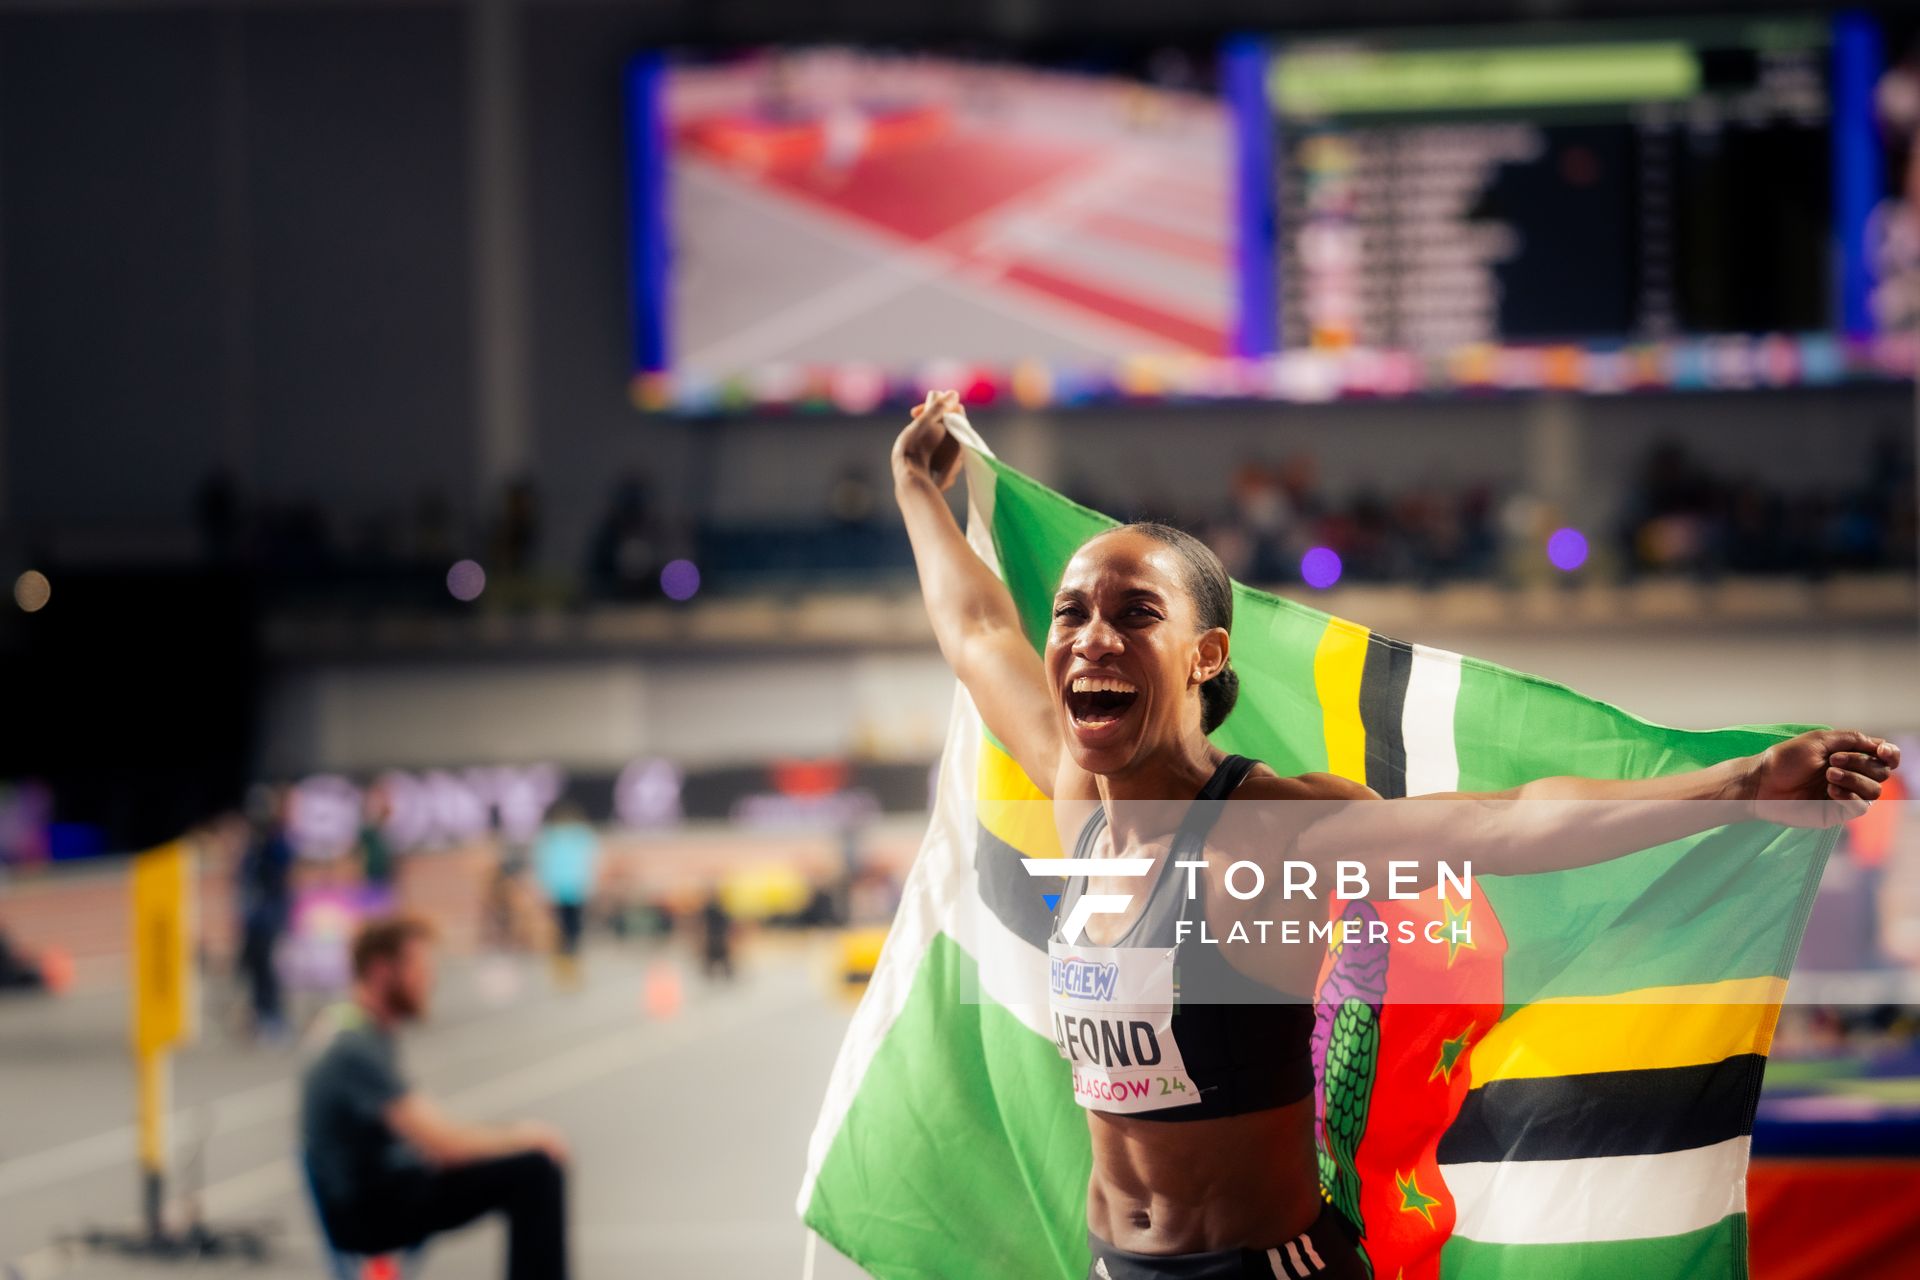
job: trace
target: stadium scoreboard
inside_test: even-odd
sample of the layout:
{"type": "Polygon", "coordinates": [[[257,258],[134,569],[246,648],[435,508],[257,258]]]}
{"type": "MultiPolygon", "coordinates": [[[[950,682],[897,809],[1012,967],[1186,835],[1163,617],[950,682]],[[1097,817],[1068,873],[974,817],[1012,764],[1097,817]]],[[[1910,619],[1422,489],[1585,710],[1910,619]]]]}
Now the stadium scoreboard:
{"type": "Polygon", "coordinates": [[[1282,341],[1286,346],[1449,349],[1475,343],[1668,339],[1692,334],[1798,332],[1831,328],[1837,303],[1831,284],[1830,37],[1824,21],[1752,22],[1605,30],[1605,34],[1492,41],[1487,32],[1299,42],[1275,50],[1266,87],[1274,116],[1282,341]]]}

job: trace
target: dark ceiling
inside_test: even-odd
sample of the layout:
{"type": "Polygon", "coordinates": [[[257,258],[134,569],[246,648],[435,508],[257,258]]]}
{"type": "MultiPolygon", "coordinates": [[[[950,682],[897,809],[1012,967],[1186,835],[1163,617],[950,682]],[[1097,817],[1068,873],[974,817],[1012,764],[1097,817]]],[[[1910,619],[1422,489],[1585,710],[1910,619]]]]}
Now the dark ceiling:
{"type": "MultiPolygon", "coordinates": [[[[1098,39],[1120,42],[1207,39],[1238,31],[1265,32],[1381,26],[1431,26],[1493,22],[1554,22],[1614,18],[1670,18],[1705,15],[1802,14],[1864,8],[1883,14],[1920,14],[1920,0],[1867,6],[1802,0],[1733,0],[1720,4],[1677,4],[1669,0],[1316,0],[963,0],[959,3],[930,0],[518,0],[535,10],[599,10],[628,16],[636,33],[654,41],[725,44],[747,41],[808,41],[857,38],[927,41],[972,40],[1018,43],[1098,39]]],[[[0,0],[0,14],[31,12],[140,12],[195,10],[334,10],[454,7],[472,0],[416,0],[401,4],[351,0],[227,0],[222,4],[185,0],[0,0]]]]}
{"type": "MultiPolygon", "coordinates": [[[[732,43],[744,40],[899,39],[929,40],[974,39],[1021,43],[1064,39],[1142,41],[1214,37],[1231,32],[1504,22],[1553,22],[1611,18],[1673,18],[1691,15],[1776,13],[1790,15],[1863,7],[1792,0],[1750,0],[1719,5],[1678,5],[1666,0],[1418,0],[970,0],[958,4],[908,0],[650,0],[624,4],[587,4],[577,0],[530,0],[538,7],[599,7],[625,9],[655,37],[701,43],[732,43]]],[[[1872,6],[1878,12],[1920,11],[1920,4],[1872,6]]]]}

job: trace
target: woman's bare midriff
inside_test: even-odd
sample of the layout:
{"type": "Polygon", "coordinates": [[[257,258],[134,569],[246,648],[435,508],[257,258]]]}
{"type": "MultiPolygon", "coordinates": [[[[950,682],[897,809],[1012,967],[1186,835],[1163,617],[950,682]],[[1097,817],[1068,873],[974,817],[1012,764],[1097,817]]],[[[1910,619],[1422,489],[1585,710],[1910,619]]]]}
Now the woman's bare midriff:
{"type": "Polygon", "coordinates": [[[1087,1200],[1090,1230],[1121,1249],[1145,1254],[1177,1254],[1238,1247],[1265,1248],[1307,1230],[1322,1208],[1313,1142],[1314,1100],[1309,1096],[1286,1106],[1237,1115],[1178,1122],[1088,1111],[1094,1157],[1087,1200]]]}

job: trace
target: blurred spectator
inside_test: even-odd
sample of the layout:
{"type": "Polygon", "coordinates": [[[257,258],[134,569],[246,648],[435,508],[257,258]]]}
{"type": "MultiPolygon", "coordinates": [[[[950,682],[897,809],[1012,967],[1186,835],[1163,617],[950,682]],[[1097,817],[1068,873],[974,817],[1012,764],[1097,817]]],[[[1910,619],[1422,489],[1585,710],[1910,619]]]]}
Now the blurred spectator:
{"type": "Polygon", "coordinates": [[[708,979],[719,978],[730,980],[734,977],[733,957],[734,922],[723,901],[719,891],[715,889],[709,895],[700,913],[700,921],[703,973],[708,979]]]}
{"type": "Polygon", "coordinates": [[[531,479],[523,476],[507,482],[501,491],[498,504],[487,527],[484,552],[479,558],[485,570],[485,601],[490,608],[515,612],[525,611],[547,603],[541,567],[536,561],[544,530],[538,493],[531,479]]]}
{"type": "Polygon", "coordinates": [[[397,868],[395,853],[384,828],[392,813],[391,799],[384,784],[377,782],[368,788],[363,803],[363,813],[358,839],[363,884],[390,901],[397,868]]]}
{"type": "Polygon", "coordinates": [[[624,861],[610,860],[602,877],[597,900],[597,916],[614,937],[623,941],[653,932],[655,923],[651,912],[641,900],[637,881],[632,867],[624,861]]]}
{"type": "Polygon", "coordinates": [[[496,861],[482,903],[480,940],[483,947],[504,952],[524,950],[529,944],[527,893],[523,881],[525,858],[516,846],[507,843],[496,861]]]}
{"type": "Polygon", "coordinates": [[[586,907],[594,887],[599,857],[599,838],[578,804],[564,798],[551,808],[533,846],[534,874],[554,913],[556,932],[553,969],[557,984],[570,990],[580,985],[579,950],[586,907]]]}
{"type": "MultiPolygon", "coordinates": [[[[1485,480],[1450,486],[1429,480],[1393,490],[1364,485],[1340,500],[1322,492],[1313,458],[1297,454],[1277,466],[1254,458],[1243,461],[1229,481],[1225,518],[1188,522],[1214,547],[1234,576],[1260,585],[1299,582],[1301,557],[1312,547],[1325,546],[1339,555],[1342,582],[1403,582],[1427,585],[1513,574],[1522,562],[1537,563],[1553,511],[1522,491],[1503,494],[1485,480]]],[[[1916,562],[1915,493],[1910,445],[1890,431],[1877,442],[1860,483],[1835,490],[1787,491],[1719,472],[1678,442],[1664,441],[1648,452],[1623,500],[1616,538],[1628,572],[1767,575],[1903,569],[1916,562]]],[[[1128,512],[1129,503],[1109,499],[1110,510],[1128,512]]]]}
{"type": "Polygon", "coordinates": [[[866,467],[855,464],[843,469],[830,486],[828,504],[829,513],[834,521],[843,526],[862,526],[873,520],[877,510],[878,492],[866,467]]]}
{"type": "Polygon", "coordinates": [[[1294,512],[1278,470],[1256,460],[1246,460],[1237,468],[1230,483],[1230,494],[1238,532],[1245,542],[1243,558],[1246,573],[1261,581],[1277,581],[1288,573],[1284,566],[1293,543],[1294,512]]]}
{"type": "Polygon", "coordinates": [[[4,930],[0,928],[0,991],[45,990],[48,984],[39,964],[11,944],[4,930]]]}
{"type": "Polygon", "coordinates": [[[503,492],[501,506],[492,531],[490,560],[503,575],[521,575],[531,571],[540,533],[539,505],[536,491],[531,480],[524,477],[511,481],[503,492]]]}
{"type": "Polygon", "coordinates": [[[1711,468],[1680,443],[1665,440],[1649,451],[1623,509],[1619,535],[1624,561],[1632,571],[1712,576],[1720,573],[1821,575],[1833,571],[1859,571],[1911,567],[1915,559],[1913,466],[1908,446],[1890,431],[1878,439],[1859,483],[1832,491],[1811,489],[1790,493],[1711,468]]]}
{"type": "Polygon", "coordinates": [[[287,1031],[275,953],[291,917],[291,870],[295,855],[286,831],[288,789],[281,786],[260,786],[249,797],[250,838],[237,869],[236,898],[240,911],[241,937],[240,968],[248,988],[254,1037],[271,1040],[284,1038],[287,1031]]]}
{"type": "Polygon", "coordinates": [[[801,928],[826,928],[844,924],[834,889],[826,885],[815,885],[810,890],[807,901],[801,909],[778,922],[801,928]]]}
{"type": "Polygon", "coordinates": [[[556,1130],[533,1122],[495,1128],[455,1120],[405,1079],[398,1058],[397,1028],[426,1015],[435,985],[431,927],[413,916],[380,917],[364,925],[353,944],[354,998],[334,1014],[334,1034],[303,1074],[300,1124],[304,1161],[324,1229],[336,1248],[374,1254],[405,1250],[493,1211],[505,1214],[508,1228],[507,1280],[565,1280],[568,1270],[564,1200],[566,1147],[556,1130]]]}
{"type": "MultiPolygon", "coordinates": [[[[1340,494],[1325,487],[1314,455],[1296,452],[1280,459],[1246,456],[1225,479],[1223,496],[1185,509],[1169,499],[1151,459],[1143,456],[1125,472],[1133,488],[1095,491],[1083,472],[1068,471],[1059,484],[1072,499],[1120,518],[1167,518],[1204,536],[1237,578],[1266,586],[1297,583],[1306,551],[1325,546],[1339,555],[1344,582],[1403,582],[1427,585],[1511,575],[1523,561],[1538,566],[1540,529],[1507,530],[1504,562],[1501,509],[1532,498],[1470,476],[1453,483],[1427,478],[1396,486],[1368,485],[1340,494]]],[[[1903,569],[1915,563],[1916,506],[1910,442],[1892,430],[1877,440],[1858,482],[1828,490],[1768,485],[1704,458],[1686,444],[1665,440],[1648,452],[1618,500],[1612,539],[1625,573],[1792,574],[1903,569]]],[[[800,578],[865,587],[912,571],[911,558],[868,467],[852,463],[831,474],[820,513],[804,520],[747,524],[717,520],[681,530],[664,521],[647,478],[630,471],[616,481],[587,545],[583,588],[589,599],[659,600],[661,567],[675,557],[697,562],[705,590],[765,590],[800,578]]],[[[351,547],[313,503],[280,501],[244,512],[228,478],[216,471],[202,485],[195,514],[208,555],[252,556],[279,590],[333,590],[339,600],[442,598],[437,586],[464,540],[443,493],[425,492],[409,516],[377,511],[363,516],[351,547]]],[[[550,601],[536,575],[543,528],[537,492],[524,477],[505,486],[487,532],[488,599],[510,604],[550,601]]],[[[1543,521],[1556,515],[1537,501],[1530,509],[1543,521]]]]}
{"type": "Polygon", "coordinates": [[[1229,485],[1231,519],[1206,526],[1205,535],[1235,575],[1257,583],[1288,583],[1300,580],[1302,557],[1315,546],[1330,548],[1340,557],[1343,581],[1405,581],[1426,584],[1487,575],[1494,571],[1497,547],[1496,494],[1484,481],[1453,489],[1429,481],[1398,491],[1364,486],[1340,502],[1322,491],[1316,461],[1310,454],[1294,454],[1277,465],[1250,458],[1237,467],[1229,485]]]}
{"type": "Polygon", "coordinates": [[[603,598],[629,600],[656,595],[658,575],[664,560],[662,536],[653,519],[646,482],[637,473],[628,473],[618,482],[609,507],[594,534],[588,564],[589,587],[593,594],[603,598]]]}

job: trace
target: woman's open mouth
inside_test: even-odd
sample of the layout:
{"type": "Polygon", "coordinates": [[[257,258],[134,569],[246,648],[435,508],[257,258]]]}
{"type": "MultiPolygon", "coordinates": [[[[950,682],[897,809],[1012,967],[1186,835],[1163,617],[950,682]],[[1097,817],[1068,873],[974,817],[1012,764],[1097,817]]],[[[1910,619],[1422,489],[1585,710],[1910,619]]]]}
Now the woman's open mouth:
{"type": "Polygon", "coordinates": [[[1080,676],[1071,680],[1066,697],[1066,706],[1074,727],[1083,734],[1097,734],[1116,726],[1131,708],[1139,696],[1138,688],[1126,680],[1111,676],[1080,676]]]}

